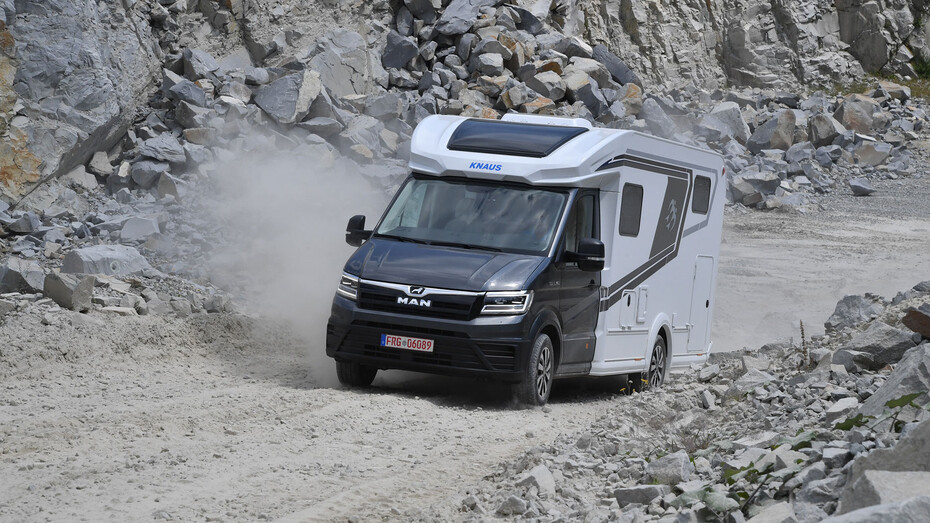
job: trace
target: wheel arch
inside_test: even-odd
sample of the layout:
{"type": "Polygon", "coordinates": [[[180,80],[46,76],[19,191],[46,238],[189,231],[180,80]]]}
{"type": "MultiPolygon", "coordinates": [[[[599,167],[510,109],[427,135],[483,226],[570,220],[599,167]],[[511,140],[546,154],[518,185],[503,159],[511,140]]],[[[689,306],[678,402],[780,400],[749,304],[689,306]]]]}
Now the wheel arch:
{"type": "Polygon", "coordinates": [[[665,366],[667,372],[671,367],[671,363],[673,351],[671,331],[671,323],[669,318],[664,313],[657,316],[650,331],[647,356],[647,359],[651,357],[651,353],[657,339],[661,337],[665,343],[666,351],[666,361],[665,366]]]}
{"type": "Polygon", "coordinates": [[[531,329],[532,338],[534,339],[540,334],[544,334],[548,335],[553,345],[553,349],[555,353],[555,366],[553,371],[556,371],[561,364],[562,352],[561,326],[557,315],[551,309],[545,309],[540,312],[535,320],[531,329]]]}

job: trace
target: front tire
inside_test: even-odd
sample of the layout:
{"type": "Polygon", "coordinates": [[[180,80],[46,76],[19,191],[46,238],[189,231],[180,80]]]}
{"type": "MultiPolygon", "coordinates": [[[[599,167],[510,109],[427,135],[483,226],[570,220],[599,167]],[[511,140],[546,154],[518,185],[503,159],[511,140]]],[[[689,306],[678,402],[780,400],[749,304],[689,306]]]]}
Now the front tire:
{"type": "Polygon", "coordinates": [[[656,340],[650,358],[650,362],[647,372],[643,373],[633,373],[628,375],[628,384],[627,389],[630,393],[659,388],[663,385],[666,377],[667,363],[667,349],[665,341],[660,335],[656,340]]]}
{"type": "Polygon", "coordinates": [[[336,360],[337,378],[342,385],[349,387],[367,387],[371,385],[377,373],[377,368],[353,362],[342,361],[336,360]]]}
{"type": "Polygon", "coordinates": [[[546,404],[550,396],[554,374],[555,360],[555,353],[552,342],[549,336],[545,334],[539,334],[534,342],[526,369],[523,381],[515,385],[513,389],[515,399],[521,406],[540,406],[546,404]]]}

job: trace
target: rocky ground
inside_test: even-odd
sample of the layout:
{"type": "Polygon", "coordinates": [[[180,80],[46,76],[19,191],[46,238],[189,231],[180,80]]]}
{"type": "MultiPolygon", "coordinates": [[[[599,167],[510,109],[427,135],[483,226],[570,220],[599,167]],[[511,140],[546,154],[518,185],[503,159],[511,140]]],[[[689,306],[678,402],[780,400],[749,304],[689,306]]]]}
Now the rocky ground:
{"type": "Polygon", "coordinates": [[[909,330],[925,328],[928,297],[923,286],[894,295],[930,275],[927,103],[902,84],[862,75],[864,71],[913,77],[929,57],[922,2],[875,2],[875,17],[857,17],[858,7],[710,0],[640,8],[628,2],[464,0],[296,3],[240,1],[0,2],[0,388],[0,471],[10,488],[0,489],[0,519],[392,519],[695,520],[813,521],[868,505],[905,500],[893,514],[926,512],[925,480],[923,411],[904,405],[893,421],[880,421],[885,402],[927,390],[927,344],[909,330]],[[728,201],[714,331],[716,364],[677,376],[667,389],[625,398],[608,382],[560,382],[549,408],[515,411],[498,387],[385,372],[371,393],[340,390],[320,346],[334,283],[349,250],[342,242],[345,220],[355,213],[376,216],[404,174],[410,134],[422,119],[433,113],[495,118],[510,111],[585,118],[595,125],[646,132],[718,151],[726,160],[728,201]],[[833,424],[860,413],[863,426],[837,430],[833,424]],[[838,299],[848,294],[829,325],[823,324],[838,299]]]}

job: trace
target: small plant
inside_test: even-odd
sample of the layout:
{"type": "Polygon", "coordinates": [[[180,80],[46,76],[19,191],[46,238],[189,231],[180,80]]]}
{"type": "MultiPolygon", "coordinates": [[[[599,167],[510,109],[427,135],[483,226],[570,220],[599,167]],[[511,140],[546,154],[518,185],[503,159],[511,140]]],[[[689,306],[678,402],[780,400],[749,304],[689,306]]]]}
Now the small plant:
{"type": "Polygon", "coordinates": [[[907,421],[901,419],[900,417],[908,406],[917,409],[930,411],[930,402],[922,406],[916,403],[916,399],[926,394],[926,391],[902,395],[903,396],[890,400],[885,403],[886,408],[881,416],[873,416],[860,413],[835,424],[833,429],[848,431],[855,427],[868,426],[869,429],[873,429],[881,423],[889,419],[893,420],[892,421],[891,427],[893,432],[900,432],[903,428],[907,421]],[[875,421],[870,426],[869,422],[873,420],[875,421]]]}

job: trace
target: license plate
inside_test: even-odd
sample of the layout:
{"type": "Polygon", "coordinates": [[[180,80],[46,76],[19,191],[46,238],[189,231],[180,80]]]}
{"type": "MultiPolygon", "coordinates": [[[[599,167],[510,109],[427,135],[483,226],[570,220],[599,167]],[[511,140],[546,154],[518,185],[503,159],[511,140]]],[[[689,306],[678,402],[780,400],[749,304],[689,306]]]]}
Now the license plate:
{"type": "Polygon", "coordinates": [[[381,346],[395,348],[425,352],[433,352],[434,341],[429,339],[424,339],[400,336],[385,334],[381,334],[381,346]]]}

